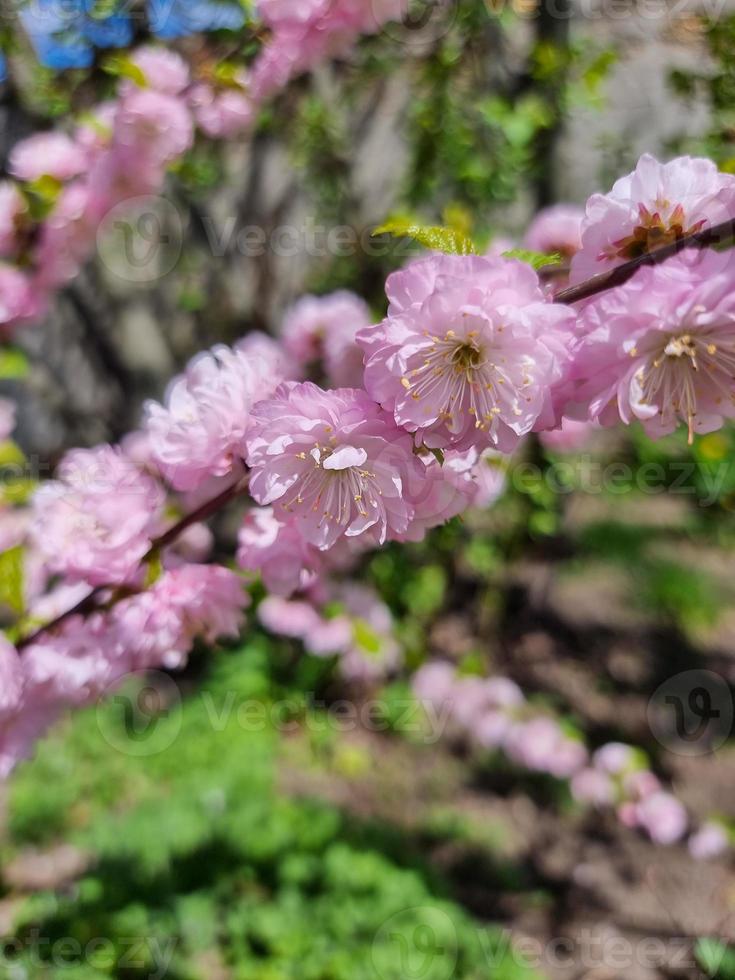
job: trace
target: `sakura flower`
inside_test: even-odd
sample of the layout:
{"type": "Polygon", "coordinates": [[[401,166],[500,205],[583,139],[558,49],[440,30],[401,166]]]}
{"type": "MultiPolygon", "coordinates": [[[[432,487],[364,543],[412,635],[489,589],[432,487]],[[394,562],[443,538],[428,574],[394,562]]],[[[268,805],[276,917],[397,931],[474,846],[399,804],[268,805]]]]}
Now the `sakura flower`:
{"type": "Polygon", "coordinates": [[[150,438],[153,458],[167,480],[178,490],[194,490],[212,477],[223,477],[240,472],[243,439],[248,428],[252,404],[268,392],[268,378],[261,374],[259,361],[221,345],[194,358],[188,366],[184,375],[173,381],[168,390],[164,406],[154,402],[147,403],[145,428],[150,438]]]}
{"type": "Polygon", "coordinates": [[[459,459],[451,459],[442,466],[433,455],[428,454],[420,457],[424,469],[418,473],[408,491],[414,510],[411,522],[406,532],[398,536],[398,540],[417,542],[422,540],[430,529],[437,527],[464,511],[470,504],[474,495],[474,488],[470,474],[472,463],[466,463],[465,454],[454,453],[450,455],[459,459]]]}
{"type": "Polygon", "coordinates": [[[339,663],[340,673],[350,681],[365,683],[382,677],[397,666],[401,658],[400,647],[394,636],[394,624],[390,611],[374,590],[360,583],[344,583],[335,590],[334,599],[343,608],[345,616],[351,628],[339,663]]]}
{"type": "Polygon", "coordinates": [[[56,288],[74,278],[88,255],[91,241],[95,238],[91,221],[89,189],[85,182],[75,181],[64,188],[59,195],[54,207],[40,229],[39,240],[34,250],[34,261],[37,271],[34,280],[34,287],[46,290],[56,288]]]}
{"type": "Polygon", "coordinates": [[[635,753],[632,747],[618,742],[612,742],[604,745],[595,751],[593,755],[593,762],[596,769],[604,773],[612,775],[619,775],[635,765],[635,753]]]}
{"type": "Polygon", "coordinates": [[[118,151],[127,151],[124,158],[131,166],[135,165],[136,155],[138,160],[158,165],[167,165],[182,155],[191,146],[193,139],[193,123],[186,105],[178,98],[159,91],[136,88],[124,94],[120,102],[115,121],[115,145],[118,151]]]}
{"type": "Polygon", "coordinates": [[[573,775],[570,786],[572,794],[577,801],[598,806],[611,805],[615,800],[615,787],[610,777],[603,772],[591,767],[581,770],[573,775]]]}
{"type": "Polygon", "coordinates": [[[729,839],[726,829],[720,824],[713,821],[709,821],[704,824],[689,838],[688,847],[690,854],[697,860],[708,860],[721,856],[729,847],[729,839]]]}
{"type": "Polygon", "coordinates": [[[230,138],[248,130],[255,119],[255,106],[251,97],[245,90],[244,78],[240,87],[230,87],[219,90],[209,83],[201,82],[192,87],[188,97],[197,124],[204,133],[213,138],[230,138]]]}
{"type": "Polygon", "coordinates": [[[710,251],[702,252],[690,250],[668,260],[659,266],[643,268],[625,286],[608,292],[586,306],[581,318],[581,337],[574,356],[576,389],[571,396],[571,415],[587,408],[588,416],[606,426],[620,420],[627,424],[639,419],[652,439],[673,432],[681,422],[688,428],[690,443],[695,433],[713,432],[735,413],[735,257],[710,251]]]}
{"type": "Polygon", "coordinates": [[[451,700],[453,694],[456,671],[449,662],[436,660],[425,664],[418,669],[412,679],[412,690],[416,698],[420,701],[426,701],[435,706],[440,706],[451,700]]]}
{"type": "Polygon", "coordinates": [[[281,343],[261,331],[253,331],[235,343],[234,349],[244,357],[257,363],[259,372],[266,378],[270,379],[271,391],[275,389],[280,382],[286,380],[299,380],[296,366],[281,343]]]}
{"type": "Polygon", "coordinates": [[[376,327],[361,331],[356,339],[366,353],[365,386],[373,398],[396,417],[396,423],[419,435],[426,446],[463,449],[492,447],[512,452],[522,436],[536,426],[547,427],[552,421],[551,388],[563,378],[567,369],[569,335],[575,315],[567,308],[545,301],[536,274],[529,266],[515,260],[443,255],[429,257],[390,277],[386,289],[391,303],[388,317],[376,327]]]}
{"type": "Polygon", "coordinates": [[[42,698],[50,703],[81,706],[95,699],[129,672],[129,663],[111,633],[107,619],[104,615],[98,614],[86,618],[75,616],[67,620],[56,633],[45,635],[24,650],[23,661],[26,683],[34,699],[42,698]]]}
{"type": "Polygon", "coordinates": [[[583,744],[567,737],[554,719],[543,717],[538,717],[514,726],[509,733],[504,744],[505,751],[512,760],[529,769],[546,772],[559,778],[568,778],[585,766],[587,754],[583,744]]]}
{"type": "Polygon", "coordinates": [[[364,301],[352,293],[342,290],[323,297],[307,296],[299,300],[285,315],[281,332],[284,348],[304,372],[312,364],[323,360],[330,382],[338,387],[362,386],[363,355],[356,343],[357,332],[371,323],[371,313],[364,301]]]}
{"type": "Polygon", "coordinates": [[[277,519],[271,507],[254,508],[247,513],[238,536],[238,564],[243,570],[260,572],[265,586],[270,593],[288,596],[311,585],[320,566],[320,553],[304,540],[293,522],[283,522],[277,519]]]}
{"type": "Polygon", "coordinates": [[[124,583],[135,573],[141,559],[150,547],[152,536],[159,531],[165,497],[162,488],[153,478],[143,473],[117,448],[102,446],[92,450],[75,450],[66,454],[59,467],[59,479],[42,484],[34,496],[31,536],[51,571],[64,574],[70,579],[96,585],[124,583]]]}
{"type": "Polygon", "coordinates": [[[221,637],[237,638],[243,619],[243,612],[249,603],[249,597],[238,575],[219,565],[188,564],[166,571],[149,590],[120,603],[113,610],[112,617],[116,638],[134,669],[160,665],[171,668],[183,665],[196,637],[211,643],[221,637]]]}
{"type": "Polygon", "coordinates": [[[252,427],[247,437],[247,463],[252,469],[249,491],[257,502],[273,506],[276,517],[285,522],[293,520],[305,540],[325,551],[344,536],[368,535],[374,543],[384,543],[389,534],[401,534],[407,527],[414,509],[403,493],[419,463],[413,455],[411,439],[363,392],[353,389],[338,389],[327,392],[310,383],[299,384],[287,383],[280,386],[273,398],[259,403],[252,411],[252,427]]]}
{"type": "Polygon", "coordinates": [[[136,49],[131,55],[130,59],[135,66],[140,69],[145,79],[147,86],[156,91],[171,95],[179,95],[190,83],[190,74],[188,66],[182,57],[177,53],[166,48],[152,45],[148,45],[136,49]]]}
{"type": "Polygon", "coordinates": [[[677,799],[667,792],[660,791],[647,796],[635,806],[636,823],[647,833],[654,842],[666,845],[672,844],[681,839],[687,830],[688,820],[685,808],[677,799]]]}
{"type": "Polygon", "coordinates": [[[662,164],[649,154],[644,154],[631,174],[619,179],[607,195],[595,194],[587,202],[585,218],[582,224],[582,248],[572,259],[570,280],[578,282],[623,262],[679,240],[687,235],[732,218],[735,201],[735,176],[719,172],[711,160],[683,156],[662,164]]]}
{"type": "Polygon", "coordinates": [[[581,249],[581,229],[585,214],[583,209],[573,205],[559,204],[544,209],[537,214],[527,230],[523,244],[525,248],[541,253],[548,254],[559,253],[563,258],[570,259],[581,249]]]}
{"type": "Polygon", "coordinates": [[[584,448],[595,430],[595,425],[587,421],[562,418],[559,428],[546,431],[540,433],[539,439],[545,449],[559,453],[575,453],[584,448]]]}
{"type": "Polygon", "coordinates": [[[259,604],[257,612],[259,621],[270,631],[278,635],[301,639],[306,639],[321,623],[321,618],[318,613],[309,602],[297,600],[290,600],[277,596],[268,596],[259,604]]]}
{"type": "Polygon", "coordinates": [[[70,137],[62,132],[41,132],[17,143],[10,153],[8,167],[11,174],[21,181],[32,182],[46,176],[61,182],[65,182],[84,172],[87,164],[85,152],[70,137]]]}
{"type": "Polygon", "coordinates": [[[25,273],[13,266],[0,263],[0,328],[22,322],[31,319],[39,313],[42,306],[42,298],[33,293],[29,279],[25,273]]]}

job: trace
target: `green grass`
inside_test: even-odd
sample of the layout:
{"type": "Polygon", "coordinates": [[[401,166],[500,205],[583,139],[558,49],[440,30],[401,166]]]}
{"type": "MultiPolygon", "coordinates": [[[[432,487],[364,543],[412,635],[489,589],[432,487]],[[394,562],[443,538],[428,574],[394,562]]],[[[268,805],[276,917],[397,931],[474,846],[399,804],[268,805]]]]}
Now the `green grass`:
{"type": "Polygon", "coordinates": [[[166,978],[170,980],[212,980],[219,968],[235,980],[401,980],[409,974],[430,980],[480,980],[490,975],[505,980],[528,980],[533,974],[515,958],[505,936],[496,928],[479,925],[447,897],[447,889],[391,826],[363,825],[328,804],[282,796],[272,785],[278,742],[271,727],[243,726],[238,708],[249,699],[267,705],[271,695],[271,646],[259,639],[238,652],[219,654],[213,671],[179,709],[170,708],[154,736],[172,745],[160,753],[138,759],[112,748],[101,732],[118,745],[125,746],[123,716],[116,704],[79,714],[65,731],[42,744],[38,757],[20,770],[12,784],[9,803],[10,837],[1,856],[8,861],[24,846],[69,841],[92,854],[89,870],[72,887],[38,893],[22,902],[16,921],[16,945],[8,947],[3,966],[13,978],[80,980],[166,978]]]}

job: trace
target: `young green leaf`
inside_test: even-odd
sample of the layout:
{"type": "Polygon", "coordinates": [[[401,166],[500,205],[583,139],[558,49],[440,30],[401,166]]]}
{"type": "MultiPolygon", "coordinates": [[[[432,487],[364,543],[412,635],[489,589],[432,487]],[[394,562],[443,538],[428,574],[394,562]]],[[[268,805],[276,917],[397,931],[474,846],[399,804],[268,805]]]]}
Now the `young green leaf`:
{"type": "Polygon", "coordinates": [[[400,219],[388,221],[374,230],[373,237],[382,234],[388,234],[394,237],[407,237],[432,250],[439,251],[449,254],[465,255],[476,254],[475,245],[469,237],[457,229],[439,226],[424,226],[400,219]]]}
{"type": "Polygon", "coordinates": [[[548,266],[557,265],[561,264],[563,260],[561,255],[557,253],[545,254],[532,251],[520,248],[515,248],[502,253],[502,257],[516,259],[528,263],[536,270],[548,266]]]}
{"type": "Polygon", "coordinates": [[[0,553],[0,604],[4,605],[16,613],[22,614],[24,607],[23,569],[23,546],[17,546],[0,553]]]}

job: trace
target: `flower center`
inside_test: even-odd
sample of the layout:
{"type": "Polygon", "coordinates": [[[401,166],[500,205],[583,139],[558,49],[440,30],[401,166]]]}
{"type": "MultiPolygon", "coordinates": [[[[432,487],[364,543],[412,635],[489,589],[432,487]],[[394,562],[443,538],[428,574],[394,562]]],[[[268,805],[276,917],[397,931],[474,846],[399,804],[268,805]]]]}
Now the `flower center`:
{"type": "MultiPolygon", "coordinates": [[[[699,399],[705,395],[719,405],[725,400],[735,406],[735,340],[718,335],[716,344],[712,334],[683,333],[679,335],[670,335],[664,346],[651,356],[635,375],[641,391],[640,404],[657,405],[662,421],[670,420],[673,415],[686,421],[689,432],[689,443],[692,444],[699,399]]],[[[635,357],[638,353],[634,347],[630,353],[635,357]]]]}
{"type": "Polygon", "coordinates": [[[630,260],[653,251],[661,247],[675,242],[701,229],[705,223],[703,219],[687,227],[683,208],[679,203],[665,219],[661,214],[668,206],[668,202],[662,201],[660,205],[661,211],[650,212],[644,204],[639,204],[639,223],[629,235],[614,242],[612,247],[601,254],[599,259],[617,259],[630,260]]]}
{"type": "Polygon", "coordinates": [[[314,464],[297,484],[297,491],[294,497],[283,505],[287,513],[298,507],[305,514],[320,514],[319,524],[335,522],[340,525],[346,525],[353,517],[353,508],[363,519],[369,516],[368,507],[374,512],[380,508],[379,498],[383,495],[376,481],[376,474],[364,466],[367,461],[367,452],[349,445],[337,447],[333,436],[327,445],[316,443],[311,451],[298,453],[298,458],[305,461],[311,458],[314,464]]]}
{"type": "MultiPolygon", "coordinates": [[[[421,351],[421,363],[407,371],[402,380],[403,387],[414,401],[425,401],[429,412],[440,421],[447,423],[451,431],[457,433],[461,431],[468,415],[473,417],[475,428],[485,431],[491,429],[502,412],[499,402],[508,403],[510,413],[516,416],[521,414],[517,396],[505,365],[505,357],[484,342],[479,331],[473,330],[461,338],[450,328],[443,337],[430,335],[431,345],[421,351]]],[[[530,378],[524,376],[523,387],[531,384],[530,378]]],[[[500,333],[504,328],[499,324],[495,329],[500,333]]]]}

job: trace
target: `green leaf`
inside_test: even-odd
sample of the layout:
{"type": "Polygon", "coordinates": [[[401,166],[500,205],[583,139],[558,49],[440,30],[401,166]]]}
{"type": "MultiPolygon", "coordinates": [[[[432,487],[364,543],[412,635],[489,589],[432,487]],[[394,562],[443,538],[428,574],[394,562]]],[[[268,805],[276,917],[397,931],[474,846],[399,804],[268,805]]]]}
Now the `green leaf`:
{"type": "Polygon", "coordinates": [[[427,248],[449,254],[465,255],[476,254],[476,247],[470,238],[458,229],[439,226],[424,226],[400,219],[391,220],[376,228],[373,232],[373,237],[383,234],[388,234],[394,237],[406,237],[411,238],[427,248]]]}
{"type": "Polygon", "coordinates": [[[557,253],[544,254],[520,248],[515,248],[502,253],[502,257],[516,259],[528,263],[536,270],[548,266],[561,264],[563,260],[561,255],[557,253]]]}
{"type": "Polygon", "coordinates": [[[127,78],[133,81],[141,88],[148,88],[148,83],[146,77],[142,69],[129,58],[124,55],[118,54],[114,54],[106,58],[102,66],[104,71],[116,77],[127,78]]]}
{"type": "Polygon", "coordinates": [[[695,948],[695,955],[704,973],[711,978],[722,978],[722,980],[733,980],[735,976],[735,949],[713,938],[700,938],[697,942],[695,948]]]}
{"type": "Polygon", "coordinates": [[[163,573],[163,566],[160,553],[157,551],[149,558],[147,565],[144,585],[146,589],[151,588],[160,578],[163,573]]]}
{"type": "Polygon", "coordinates": [[[0,553],[0,603],[8,607],[18,614],[22,614],[24,607],[23,569],[23,546],[17,546],[0,553]]]}
{"type": "Polygon", "coordinates": [[[23,466],[27,463],[27,458],[19,446],[12,440],[0,441],[0,468],[23,466]]]}
{"type": "Polygon", "coordinates": [[[21,380],[26,378],[29,373],[29,362],[26,356],[20,349],[9,346],[0,347],[0,379],[5,380],[21,380]]]}

